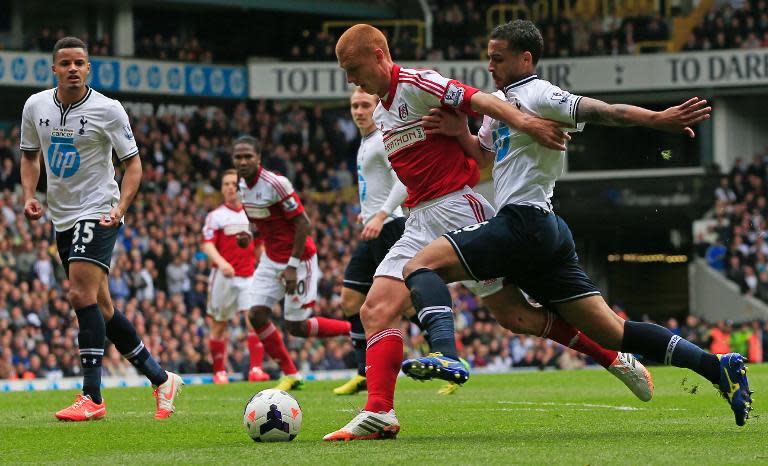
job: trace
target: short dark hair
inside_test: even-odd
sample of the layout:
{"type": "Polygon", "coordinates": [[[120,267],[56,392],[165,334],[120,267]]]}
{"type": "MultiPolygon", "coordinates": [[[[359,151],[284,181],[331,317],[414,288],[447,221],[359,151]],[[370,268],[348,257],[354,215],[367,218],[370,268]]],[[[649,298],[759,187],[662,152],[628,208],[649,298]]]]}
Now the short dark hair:
{"type": "Polygon", "coordinates": [[[84,41],[76,37],[69,36],[58,40],[53,47],[52,59],[55,64],[57,52],[62,49],[69,48],[82,48],[88,57],[88,47],[84,41]]]}
{"type": "Polygon", "coordinates": [[[261,144],[257,138],[248,135],[244,135],[237,138],[233,143],[233,147],[238,144],[246,144],[251,146],[257,154],[261,154],[261,144]]]}
{"type": "Polygon", "coordinates": [[[531,53],[533,64],[536,65],[542,54],[543,48],[543,38],[540,31],[533,22],[526,20],[514,20],[504,24],[500,25],[494,28],[490,35],[490,40],[506,40],[508,49],[518,52],[523,52],[527,51],[531,53]]]}

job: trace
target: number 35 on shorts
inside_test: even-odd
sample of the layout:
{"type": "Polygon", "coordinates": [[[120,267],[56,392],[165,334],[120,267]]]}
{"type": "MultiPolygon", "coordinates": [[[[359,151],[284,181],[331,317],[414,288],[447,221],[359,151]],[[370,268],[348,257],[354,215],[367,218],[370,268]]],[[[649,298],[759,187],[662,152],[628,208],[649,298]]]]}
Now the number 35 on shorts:
{"type": "Polygon", "coordinates": [[[469,232],[474,231],[485,225],[489,223],[488,221],[485,221],[471,225],[466,226],[462,228],[455,230],[452,231],[451,234],[458,234],[462,232],[469,232]]]}

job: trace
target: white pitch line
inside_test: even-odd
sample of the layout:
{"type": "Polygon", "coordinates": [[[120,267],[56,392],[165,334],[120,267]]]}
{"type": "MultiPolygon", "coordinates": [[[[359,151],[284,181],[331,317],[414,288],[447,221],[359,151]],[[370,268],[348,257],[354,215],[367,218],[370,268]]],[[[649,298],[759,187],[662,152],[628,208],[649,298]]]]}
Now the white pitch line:
{"type": "Polygon", "coordinates": [[[642,410],[645,408],[640,408],[628,406],[624,406],[584,403],[566,403],[544,402],[514,401],[503,401],[497,401],[498,404],[526,405],[535,406],[563,406],[579,408],[586,408],[591,409],[595,408],[600,409],[608,409],[622,411],[637,411],[642,410]]]}

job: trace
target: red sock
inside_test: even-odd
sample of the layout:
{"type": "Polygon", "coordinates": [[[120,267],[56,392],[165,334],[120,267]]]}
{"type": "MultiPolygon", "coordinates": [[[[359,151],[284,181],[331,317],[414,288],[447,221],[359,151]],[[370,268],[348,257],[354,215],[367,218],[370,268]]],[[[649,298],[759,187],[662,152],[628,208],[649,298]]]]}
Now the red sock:
{"type": "Polygon", "coordinates": [[[258,336],[255,332],[249,332],[247,342],[249,351],[250,359],[250,363],[249,370],[255,367],[261,368],[263,359],[264,351],[264,347],[260,340],[258,336]]]}
{"type": "Polygon", "coordinates": [[[321,317],[314,317],[307,319],[308,336],[317,336],[323,338],[349,334],[351,330],[351,322],[344,320],[340,320],[321,317]]]}
{"type": "Polygon", "coordinates": [[[292,375],[297,373],[298,371],[290,357],[283,341],[282,336],[278,329],[270,321],[265,327],[255,330],[263,345],[264,349],[267,353],[279,366],[285,375],[292,375]]]}
{"type": "Polygon", "coordinates": [[[402,334],[398,329],[388,328],[370,336],[368,340],[366,354],[366,378],[368,390],[368,399],[364,410],[376,412],[387,412],[393,408],[395,387],[398,374],[403,357],[403,350],[404,344],[402,334]]]}
{"type": "Polygon", "coordinates": [[[213,361],[213,369],[214,373],[217,372],[225,371],[226,351],[226,341],[218,339],[210,338],[209,341],[209,346],[211,353],[213,361]]]}
{"type": "Polygon", "coordinates": [[[550,339],[565,346],[572,348],[577,351],[591,357],[594,361],[607,369],[619,354],[615,351],[606,349],[601,346],[577,329],[564,321],[560,316],[550,311],[546,311],[547,318],[544,330],[541,337],[550,339]]]}

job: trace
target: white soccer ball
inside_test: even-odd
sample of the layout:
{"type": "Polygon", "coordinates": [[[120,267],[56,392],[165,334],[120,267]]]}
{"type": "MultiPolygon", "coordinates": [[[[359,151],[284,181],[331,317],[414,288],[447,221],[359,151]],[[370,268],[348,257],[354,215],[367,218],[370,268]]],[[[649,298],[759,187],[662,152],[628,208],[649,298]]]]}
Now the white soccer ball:
{"type": "Polygon", "coordinates": [[[266,389],[253,396],[246,405],[244,412],[244,425],[249,436],[256,442],[273,442],[293,440],[299,433],[302,421],[302,412],[298,403],[291,395],[284,391],[273,389],[266,389]]]}

